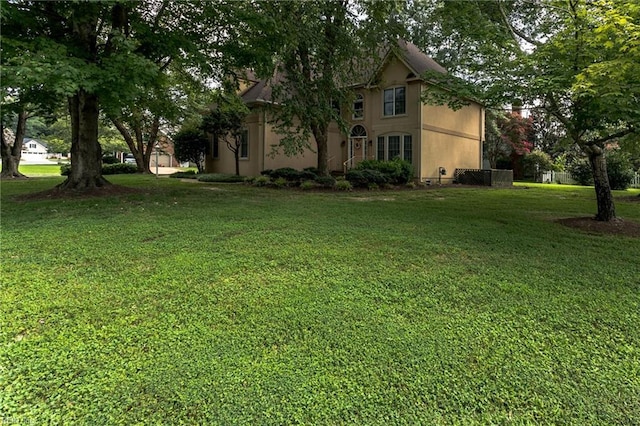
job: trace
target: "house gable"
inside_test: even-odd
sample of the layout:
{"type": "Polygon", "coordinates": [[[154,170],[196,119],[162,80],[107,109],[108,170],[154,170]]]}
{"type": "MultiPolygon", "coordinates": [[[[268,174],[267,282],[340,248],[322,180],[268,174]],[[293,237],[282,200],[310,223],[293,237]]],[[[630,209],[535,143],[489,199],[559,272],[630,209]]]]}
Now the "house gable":
{"type": "MultiPolygon", "coordinates": [[[[427,71],[446,73],[445,69],[410,43],[399,41],[397,46],[387,50],[376,67],[371,67],[370,77],[351,87],[355,92],[354,104],[343,110],[343,117],[349,125],[346,135],[340,132],[337,125],[332,125],[329,131],[329,171],[343,171],[365,159],[391,159],[396,156],[412,161],[416,177],[422,181],[438,179],[438,170],[445,167],[449,172],[441,181],[450,183],[455,168],[480,168],[482,161],[482,144],[484,129],[484,108],[475,102],[455,112],[446,106],[423,104],[421,98],[428,82],[423,79],[427,71]]],[[[283,167],[303,168],[316,165],[317,158],[313,148],[295,157],[287,157],[281,152],[274,155],[273,147],[278,145],[282,138],[275,130],[267,105],[272,103],[272,93],[269,81],[279,80],[277,74],[270,80],[247,80],[239,94],[252,111],[246,121],[249,145],[247,158],[240,161],[240,174],[257,176],[262,170],[283,167]]],[[[214,172],[231,172],[234,164],[233,157],[222,143],[217,150],[219,157],[214,159],[208,156],[207,169],[214,172]]],[[[315,142],[309,141],[310,147],[315,147],[315,142]]]]}

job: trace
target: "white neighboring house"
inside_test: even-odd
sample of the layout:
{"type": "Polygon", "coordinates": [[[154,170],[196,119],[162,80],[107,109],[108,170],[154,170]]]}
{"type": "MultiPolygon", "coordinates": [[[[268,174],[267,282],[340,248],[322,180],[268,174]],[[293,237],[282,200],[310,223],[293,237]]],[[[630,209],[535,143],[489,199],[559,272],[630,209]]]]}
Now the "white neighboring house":
{"type": "Polygon", "coordinates": [[[46,161],[49,156],[48,151],[48,146],[43,142],[30,138],[24,138],[23,143],[21,155],[21,160],[24,161],[29,162],[46,161]]]}

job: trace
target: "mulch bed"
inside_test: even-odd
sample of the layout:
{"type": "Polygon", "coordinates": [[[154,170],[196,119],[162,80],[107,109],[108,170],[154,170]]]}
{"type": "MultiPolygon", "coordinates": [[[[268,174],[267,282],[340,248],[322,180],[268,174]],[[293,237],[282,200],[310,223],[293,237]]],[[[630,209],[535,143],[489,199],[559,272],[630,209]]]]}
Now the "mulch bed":
{"type": "Polygon", "coordinates": [[[568,227],[592,234],[607,235],[618,235],[636,238],[640,238],[640,223],[635,222],[618,218],[609,222],[598,221],[591,217],[576,217],[572,218],[565,218],[556,220],[556,222],[568,227]]]}

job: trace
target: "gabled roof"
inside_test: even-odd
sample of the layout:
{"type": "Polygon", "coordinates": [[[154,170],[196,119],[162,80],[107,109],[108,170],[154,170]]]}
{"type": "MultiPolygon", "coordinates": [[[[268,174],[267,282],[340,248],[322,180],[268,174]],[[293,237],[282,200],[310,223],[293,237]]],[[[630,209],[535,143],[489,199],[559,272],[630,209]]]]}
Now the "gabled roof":
{"type": "Polygon", "coordinates": [[[428,71],[434,71],[446,74],[447,70],[430,57],[418,49],[415,45],[404,40],[398,40],[399,54],[403,56],[401,58],[412,71],[418,76],[423,74],[428,71]]]}
{"type": "Polygon", "coordinates": [[[30,137],[26,137],[24,138],[23,139],[23,146],[27,143],[32,142],[37,143],[45,147],[45,148],[49,148],[48,147],[47,143],[44,142],[39,140],[34,139],[30,137]]]}
{"type": "Polygon", "coordinates": [[[255,83],[240,94],[240,96],[246,104],[257,103],[271,102],[272,88],[268,85],[268,81],[264,79],[255,83]]]}
{"type": "MultiPolygon", "coordinates": [[[[391,46],[387,49],[383,49],[378,59],[372,61],[372,71],[360,76],[364,80],[351,86],[352,87],[364,86],[371,83],[382,71],[392,57],[398,57],[417,78],[421,78],[421,75],[428,71],[434,71],[442,73],[447,73],[446,69],[444,68],[424,53],[413,44],[404,40],[398,40],[397,46],[391,46]],[[376,61],[378,64],[377,68],[375,65],[376,61]]],[[[247,74],[247,80],[253,84],[239,94],[246,104],[259,103],[267,103],[272,102],[272,89],[270,85],[271,80],[279,82],[282,80],[282,75],[276,72],[271,79],[263,79],[258,81],[253,73],[249,71],[252,74],[247,74]]]]}
{"type": "Polygon", "coordinates": [[[404,40],[399,39],[396,46],[392,46],[386,49],[378,66],[365,82],[355,85],[356,86],[371,85],[385,68],[391,58],[396,57],[411,71],[415,78],[421,79],[423,74],[429,71],[433,71],[446,74],[447,70],[413,44],[404,40]]]}

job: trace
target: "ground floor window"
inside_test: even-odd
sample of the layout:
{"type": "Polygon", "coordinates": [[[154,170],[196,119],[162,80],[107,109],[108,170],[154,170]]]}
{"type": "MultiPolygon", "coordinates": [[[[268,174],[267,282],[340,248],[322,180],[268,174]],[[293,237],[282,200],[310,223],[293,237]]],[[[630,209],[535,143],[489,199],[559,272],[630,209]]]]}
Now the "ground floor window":
{"type": "Polygon", "coordinates": [[[211,153],[212,151],[212,157],[216,159],[219,158],[219,139],[218,135],[213,135],[211,141],[212,139],[212,148],[211,153]]]}
{"type": "Polygon", "coordinates": [[[244,130],[242,133],[241,138],[239,150],[239,158],[246,159],[248,159],[249,155],[249,145],[248,130],[244,130]]]}
{"type": "Polygon", "coordinates": [[[412,162],[412,135],[404,135],[394,134],[392,135],[379,136],[377,140],[377,159],[388,161],[397,158],[412,162]]]}

